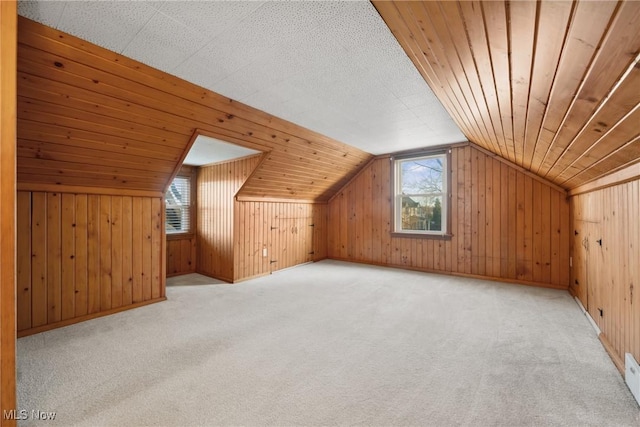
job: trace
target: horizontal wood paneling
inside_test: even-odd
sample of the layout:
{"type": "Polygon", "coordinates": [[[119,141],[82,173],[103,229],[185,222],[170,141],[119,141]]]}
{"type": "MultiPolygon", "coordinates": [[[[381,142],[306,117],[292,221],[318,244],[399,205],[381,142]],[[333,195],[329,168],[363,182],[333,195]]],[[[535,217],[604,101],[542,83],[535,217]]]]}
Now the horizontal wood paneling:
{"type": "Polygon", "coordinates": [[[18,182],[38,185],[81,186],[162,192],[177,169],[195,131],[236,144],[271,153],[243,190],[243,195],[316,200],[326,200],[370,157],[367,153],[295,125],[69,35],[21,17],[19,21],[18,83],[18,182]],[[282,172],[282,163],[291,166],[286,175],[287,186],[274,179],[282,172]]]}
{"type": "Polygon", "coordinates": [[[381,0],[373,3],[414,64],[469,140],[565,188],[574,188],[604,175],[612,170],[640,159],[640,142],[638,138],[640,69],[638,65],[640,49],[640,33],[636,28],[640,17],[640,2],[626,1],[535,2],[531,1],[388,2],[381,0]]]}
{"type": "MultiPolygon", "coordinates": [[[[16,241],[16,170],[15,166],[16,158],[16,62],[17,16],[15,1],[2,1],[0,5],[0,171],[0,331],[0,413],[17,409],[16,394],[16,241]]],[[[15,426],[17,422],[1,416],[0,425],[4,427],[15,426]]]]}
{"type": "Polygon", "coordinates": [[[346,260],[449,273],[466,274],[513,280],[561,288],[568,288],[569,218],[569,206],[564,193],[472,146],[452,148],[451,161],[451,240],[391,237],[391,161],[387,158],[378,158],[331,200],[328,206],[328,257],[346,260]]]}
{"type": "Polygon", "coordinates": [[[165,298],[165,268],[161,242],[164,237],[162,218],[163,203],[160,198],[20,191],[18,195],[18,227],[20,234],[18,241],[17,304],[18,332],[24,335],[94,316],[165,298]]]}
{"type": "Polygon", "coordinates": [[[640,227],[638,221],[640,214],[640,181],[636,180],[571,197],[572,221],[573,229],[578,233],[573,236],[571,249],[573,260],[571,290],[580,300],[605,336],[614,361],[624,361],[625,353],[631,353],[636,360],[640,360],[640,299],[638,288],[640,277],[640,227]]]}
{"type": "Polygon", "coordinates": [[[236,202],[235,206],[234,253],[234,282],[265,274],[304,263],[324,259],[327,255],[326,240],[327,204],[268,202],[236,202]]]}

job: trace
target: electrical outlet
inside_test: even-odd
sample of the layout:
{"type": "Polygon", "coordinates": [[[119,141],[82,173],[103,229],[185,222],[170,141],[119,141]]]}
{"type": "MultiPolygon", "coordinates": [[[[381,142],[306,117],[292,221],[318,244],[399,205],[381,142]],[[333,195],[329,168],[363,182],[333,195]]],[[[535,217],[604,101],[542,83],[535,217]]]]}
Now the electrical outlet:
{"type": "Polygon", "coordinates": [[[269,256],[268,255],[268,252],[266,247],[264,247],[262,252],[262,256],[265,257],[269,256]]]}

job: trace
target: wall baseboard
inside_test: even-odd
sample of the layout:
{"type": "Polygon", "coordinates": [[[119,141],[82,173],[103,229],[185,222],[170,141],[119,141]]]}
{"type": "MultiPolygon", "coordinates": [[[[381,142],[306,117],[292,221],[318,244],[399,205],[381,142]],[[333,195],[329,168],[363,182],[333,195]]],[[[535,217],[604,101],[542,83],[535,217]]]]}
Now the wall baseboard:
{"type": "MultiPolygon", "coordinates": [[[[188,270],[190,271],[177,272],[167,273],[166,276],[168,278],[180,276],[190,274],[197,273],[197,271],[195,270],[188,270]]],[[[200,274],[199,272],[198,274],[200,274]]]]}
{"type": "Polygon", "coordinates": [[[598,336],[603,346],[621,375],[624,376],[625,371],[625,367],[624,362],[620,356],[616,353],[614,347],[607,338],[605,334],[601,332],[598,336]]]}
{"type": "Polygon", "coordinates": [[[99,312],[86,315],[65,320],[58,322],[24,330],[17,332],[17,337],[20,338],[63,327],[93,319],[110,315],[124,311],[137,308],[154,303],[165,301],[167,297],[162,297],[153,299],[104,311],[99,312]]]}
{"type": "Polygon", "coordinates": [[[497,277],[479,275],[438,270],[420,268],[404,265],[388,264],[372,262],[368,261],[356,260],[332,256],[328,256],[326,259],[370,265],[416,271],[453,276],[495,281],[504,283],[554,289],[568,291],[570,287],[563,285],[558,285],[547,283],[527,281],[515,279],[508,279],[497,277]]]}

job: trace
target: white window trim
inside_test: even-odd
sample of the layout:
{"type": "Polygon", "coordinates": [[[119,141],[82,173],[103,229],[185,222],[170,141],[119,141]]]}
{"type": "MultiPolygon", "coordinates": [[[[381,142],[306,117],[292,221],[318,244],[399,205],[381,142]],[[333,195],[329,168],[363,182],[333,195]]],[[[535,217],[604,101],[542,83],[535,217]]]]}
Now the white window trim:
{"type": "MultiPolygon", "coordinates": [[[[186,235],[191,234],[193,226],[192,221],[193,197],[193,181],[190,175],[177,175],[172,182],[176,179],[184,179],[188,181],[189,200],[188,204],[168,204],[166,198],[167,198],[166,193],[164,197],[165,221],[167,223],[166,213],[169,208],[174,208],[179,209],[181,217],[188,223],[189,228],[186,230],[182,229],[178,230],[167,230],[165,225],[165,232],[167,236],[186,235]]],[[[171,184],[167,190],[167,191],[167,192],[171,191],[171,184]]]]}
{"type": "Polygon", "coordinates": [[[392,158],[394,173],[393,203],[394,221],[394,233],[403,234],[412,234],[436,236],[444,236],[448,235],[448,217],[449,201],[448,174],[448,156],[446,152],[439,152],[431,154],[418,154],[411,156],[405,156],[392,158]],[[443,193],[402,194],[402,176],[400,164],[406,161],[410,161],[434,158],[442,158],[443,162],[443,193]],[[441,207],[441,226],[442,230],[406,230],[402,229],[402,197],[429,196],[440,195],[442,200],[441,207]]]}

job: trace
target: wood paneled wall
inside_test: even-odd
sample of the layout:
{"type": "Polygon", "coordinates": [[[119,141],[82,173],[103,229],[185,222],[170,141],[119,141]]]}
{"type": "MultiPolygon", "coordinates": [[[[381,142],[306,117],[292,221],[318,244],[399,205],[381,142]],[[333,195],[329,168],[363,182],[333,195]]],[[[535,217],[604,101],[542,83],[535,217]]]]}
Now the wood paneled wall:
{"type": "Polygon", "coordinates": [[[371,156],[367,153],[273,116],[72,36],[21,17],[19,21],[19,80],[18,167],[19,181],[37,185],[89,186],[163,192],[172,174],[181,164],[192,136],[196,131],[232,143],[270,153],[270,157],[260,165],[260,173],[243,191],[248,195],[303,199],[327,198],[343,185],[371,156]],[[282,173],[283,165],[287,167],[286,177],[282,173]]]}
{"type": "Polygon", "coordinates": [[[167,277],[169,277],[196,272],[197,246],[196,232],[197,222],[197,180],[198,166],[183,165],[177,175],[190,178],[191,188],[190,224],[191,228],[190,232],[182,234],[167,234],[166,262],[167,272],[167,277]]]}
{"type": "Polygon", "coordinates": [[[640,47],[640,1],[395,1],[373,0],[375,6],[409,57],[469,140],[565,188],[573,188],[628,164],[640,161],[640,140],[637,124],[640,120],[640,71],[638,67],[640,47]]]}
{"type": "Polygon", "coordinates": [[[4,411],[17,410],[16,393],[16,284],[15,278],[16,268],[16,215],[15,211],[16,201],[16,56],[17,30],[16,1],[1,1],[0,6],[0,171],[0,324],[0,426],[15,426],[16,421],[3,417],[4,411]]]}
{"type": "Polygon", "coordinates": [[[330,201],[328,208],[328,258],[448,273],[476,275],[567,289],[568,285],[569,245],[569,206],[564,192],[550,186],[535,177],[471,145],[452,148],[451,159],[451,240],[391,237],[391,162],[389,158],[376,159],[330,201]]]}
{"type": "Polygon", "coordinates": [[[133,307],[165,298],[163,243],[163,204],[161,198],[19,191],[17,199],[18,224],[17,269],[17,323],[19,335],[23,336],[133,307]]]}
{"type": "Polygon", "coordinates": [[[197,181],[198,218],[197,233],[197,272],[231,282],[244,280],[309,261],[326,258],[326,205],[322,204],[268,201],[258,198],[253,201],[238,201],[235,195],[260,163],[263,155],[230,162],[200,168],[197,181]],[[268,256],[262,255],[265,248],[268,256]]]}
{"type": "Polygon", "coordinates": [[[167,269],[166,273],[167,277],[175,276],[192,273],[195,273],[197,269],[197,248],[195,232],[193,236],[179,237],[167,237],[166,264],[167,269]]]}
{"type": "Polygon", "coordinates": [[[199,168],[197,176],[197,259],[197,272],[230,282],[234,281],[234,211],[235,195],[259,163],[262,157],[254,156],[245,159],[214,165],[199,168]]]}
{"type": "Polygon", "coordinates": [[[640,222],[640,180],[636,180],[571,197],[572,221],[572,249],[573,265],[570,291],[578,297],[602,332],[601,337],[618,368],[622,371],[624,367],[624,356],[626,352],[632,353],[636,360],[640,360],[640,222]]]}
{"type": "Polygon", "coordinates": [[[326,204],[269,202],[255,201],[257,202],[235,202],[234,253],[234,281],[244,280],[301,264],[327,258],[326,237],[327,212],[326,204]],[[263,253],[266,248],[266,257],[263,253]]]}

